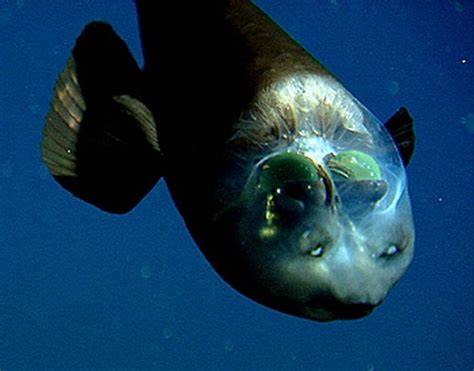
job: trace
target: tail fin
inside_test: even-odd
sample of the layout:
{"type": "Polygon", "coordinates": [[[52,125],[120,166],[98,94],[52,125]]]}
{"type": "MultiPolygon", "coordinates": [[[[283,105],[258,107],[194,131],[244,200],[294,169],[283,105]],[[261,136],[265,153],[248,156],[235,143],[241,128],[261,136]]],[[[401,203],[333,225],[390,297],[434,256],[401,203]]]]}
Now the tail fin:
{"type": "Polygon", "coordinates": [[[108,24],[94,22],[86,26],[78,39],[65,68],[59,77],[55,87],[55,92],[44,130],[42,148],[43,160],[56,180],[66,189],[77,197],[111,213],[126,213],[136,206],[161,177],[162,161],[153,115],[141,101],[142,72],[124,42],[117,35],[108,24]]]}

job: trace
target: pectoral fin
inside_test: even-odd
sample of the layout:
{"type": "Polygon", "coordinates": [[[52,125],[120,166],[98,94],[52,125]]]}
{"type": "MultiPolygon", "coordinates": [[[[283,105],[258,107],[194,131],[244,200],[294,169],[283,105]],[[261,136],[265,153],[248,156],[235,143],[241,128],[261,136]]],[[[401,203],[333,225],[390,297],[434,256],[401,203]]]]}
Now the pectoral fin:
{"type": "Polygon", "coordinates": [[[413,119],[405,107],[401,107],[385,124],[385,126],[393,138],[398,148],[405,167],[408,165],[414,152],[415,144],[414,124],[413,119]]]}
{"type": "Polygon", "coordinates": [[[43,160],[56,180],[66,189],[77,197],[111,213],[124,213],[136,206],[161,177],[162,161],[153,115],[141,101],[142,72],[136,63],[126,45],[107,24],[95,22],[85,27],[76,44],[64,70],[59,77],[55,87],[55,93],[44,129],[42,148],[43,160]]]}

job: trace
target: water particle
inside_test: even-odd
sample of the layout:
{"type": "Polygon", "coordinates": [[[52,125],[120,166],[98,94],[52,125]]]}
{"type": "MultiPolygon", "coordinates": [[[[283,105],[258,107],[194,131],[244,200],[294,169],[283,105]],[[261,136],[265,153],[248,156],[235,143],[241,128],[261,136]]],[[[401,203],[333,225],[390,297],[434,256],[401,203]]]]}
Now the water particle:
{"type": "Polygon", "coordinates": [[[165,328],[162,330],[162,334],[163,338],[168,339],[170,339],[171,338],[173,334],[171,329],[169,328],[165,328]]]}
{"type": "Polygon", "coordinates": [[[9,162],[4,162],[6,163],[0,164],[0,177],[5,178],[11,178],[13,175],[13,167],[11,163],[9,162]]]}
{"type": "Polygon", "coordinates": [[[39,104],[30,104],[28,107],[29,111],[34,115],[38,115],[40,112],[41,107],[40,106],[39,104]]]}
{"type": "Polygon", "coordinates": [[[387,91],[388,89],[389,94],[394,96],[394,95],[398,94],[399,90],[399,83],[395,81],[390,81],[387,86],[387,91]]]}
{"type": "Polygon", "coordinates": [[[331,5],[334,10],[339,10],[340,8],[340,4],[338,0],[329,0],[330,5],[331,5]]]}
{"type": "Polygon", "coordinates": [[[5,22],[7,22],[11,20],[12,16],[12,12],[8,9],[0,9],[0,21],[5,22]]]}
{"type": "Polygon", "coordinates": [[[474,134],[474,113],[470,112],[472,113],[468,113],[465,117],[462,117],[460,121],[463,126],[465,126],[466,129],[469,133],[474,134]]]}
{"type": "Polygon", "coordinates": [[[456,12],[461,13],[464,11],[464,7],[460,2],[456,1],[454,3],[454,8],[456,12]]]}
{"type": "Polygon", "coordinates": [[[148,264],[144,264],[146,265],[143,265],[140,271],[140,274],[143,279],[149,279],[152,277],[153,273],[152,267],[148,264]]]}
{"type": "Polygon", "coordinates": [[[229,352],[233,351],[234,347],[233,343],[229,340],[227,340],[229,339],[225,340],[224,345],[224,349],[228,352],[229,352]]]}

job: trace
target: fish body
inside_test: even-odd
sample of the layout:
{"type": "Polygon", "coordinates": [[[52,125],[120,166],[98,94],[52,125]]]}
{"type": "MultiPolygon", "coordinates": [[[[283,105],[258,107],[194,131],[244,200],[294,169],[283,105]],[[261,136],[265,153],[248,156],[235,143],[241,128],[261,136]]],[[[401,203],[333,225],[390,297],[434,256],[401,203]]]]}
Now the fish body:
{"type": "Polygon", "coordinates": [[[413,122],[407,110],[403,107],[383,125],[325,68],[263,12],[249,1],[220,0],[191,3],[184,11],[177,5],[136,0],[145,65],[140,69],[126,46],[109,25],[97,21],[88,25],[79,37],[64,71],[59,77],[44,132],[43,159],[56,180],[74,195],[108,212],[125,213],[134,208],[160,179],[164,178],[175,203],[196,243],[220,276],[238,291],[264,305],[294,315],[321,321],[361,318],[378,306],[406,270],[413,256],[414,232],[405,168],[414,150],[413,122]],[[179,32],[171,29],[169,19],[175,19],[179,32]]]}

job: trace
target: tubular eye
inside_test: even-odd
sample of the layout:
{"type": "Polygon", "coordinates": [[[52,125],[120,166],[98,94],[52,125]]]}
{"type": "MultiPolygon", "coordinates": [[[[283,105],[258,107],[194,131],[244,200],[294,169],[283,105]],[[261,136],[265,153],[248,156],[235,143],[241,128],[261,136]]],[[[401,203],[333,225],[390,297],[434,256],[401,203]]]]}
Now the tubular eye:
{"type": "Polygon", "coordinates": [[[288,184],[295,183],[297,188],[299,184],[315,183],[320,177],[317,169],[311,159],[303,155],[296,153],[287,152],[285,153],[279,154],[267,160],[261,167],[258,182],[258,189],[264,193],[272,193],[283,185],[290,189],[293,187],[288,184]]]}
{"type": "Polygon", "coordinates": [[[402,252],[402,250],[399,246],[392,244],[390,244],[380,256],[382,258],[390,258],[394,257],[398,255],[402,252]]]}
{"type": "Polygon", "coordinates": [[[282,188],[282,192],[285,196],[290,197],[294,199],[302,201],[306,201],[310,198],[310,194],[312,190],[312,188],[309,182],[287,182],[282,188]]]}

